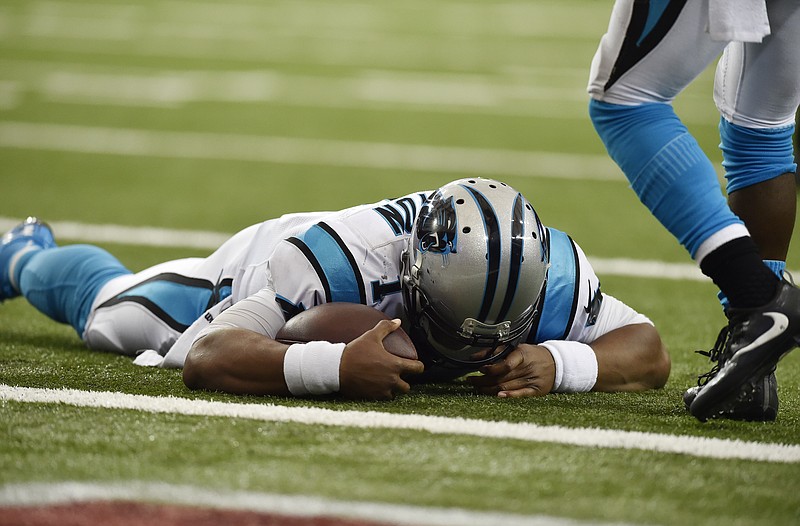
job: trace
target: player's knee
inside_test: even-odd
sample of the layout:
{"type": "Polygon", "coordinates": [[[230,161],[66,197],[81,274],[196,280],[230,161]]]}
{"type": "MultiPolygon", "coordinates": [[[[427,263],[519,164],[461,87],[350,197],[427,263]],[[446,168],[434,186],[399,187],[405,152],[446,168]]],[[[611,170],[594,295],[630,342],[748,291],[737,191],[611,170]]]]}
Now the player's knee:
{"type": "Polygon", "coordinates": [[[794,132],[794,126],[775,128],[748,128],[733,124],[723,118],[720,122],[721,147],[724,159],[723,164],[726,170],[727,188],[728,194],[796,170],[796,166],[794,162],[792,137],[794,132]]]}

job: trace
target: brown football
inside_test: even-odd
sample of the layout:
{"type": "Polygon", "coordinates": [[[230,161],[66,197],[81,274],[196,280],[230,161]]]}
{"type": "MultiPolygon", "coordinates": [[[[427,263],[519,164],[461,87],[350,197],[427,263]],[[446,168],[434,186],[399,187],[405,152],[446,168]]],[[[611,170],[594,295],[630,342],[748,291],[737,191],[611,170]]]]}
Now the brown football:
{"type": "MultiPolygon", "coordinates": [[[[293,343],[323,340],[333,343],[348,343],[374,327],[379,321],[390,319],[385,314],[374,308],[362,304],[338,302],[333,302],[312,307],[294,316],[281,328],[276,336],[276,340],[286,343],[293,343]]],[[[417,352],[411,340],[402,328],[398,328],[383,340],[384,347],[391,353],[404,358],[417,359],[417,352]]]]}

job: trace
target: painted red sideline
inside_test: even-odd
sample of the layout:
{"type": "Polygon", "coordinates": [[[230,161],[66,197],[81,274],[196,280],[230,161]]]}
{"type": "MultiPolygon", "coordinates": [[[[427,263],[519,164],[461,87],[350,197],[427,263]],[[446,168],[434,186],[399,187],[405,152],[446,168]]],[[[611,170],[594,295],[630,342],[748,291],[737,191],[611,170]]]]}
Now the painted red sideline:
{"type": "Polygon", "coordinates": [[[0,506],[0,526],[204,526],[234,525],[239,526],[390,526],[390,523],[319,516],[315,517],[299,517],[249,511],[194,507],[178,505],[168,505],[123,501],[89,501],[85,502],[49,505],[21,506],[0,506]]]}

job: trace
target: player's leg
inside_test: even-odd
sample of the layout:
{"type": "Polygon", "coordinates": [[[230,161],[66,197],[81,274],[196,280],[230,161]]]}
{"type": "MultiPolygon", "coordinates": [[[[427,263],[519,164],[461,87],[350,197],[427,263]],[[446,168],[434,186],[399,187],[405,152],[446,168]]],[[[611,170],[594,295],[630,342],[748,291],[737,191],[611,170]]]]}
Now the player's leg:
{"type": "Polygon", "coordinates": [[[222,301],[232,295],[233,280],[258,231],[258,225],[254,225],[233,236],[207,258],[188,258],[166,262],[128,276],[122,276],[107,283],[98,293],[92,305],[91,314],[81,336],[91,348],[133,355],[143,350],[154,350],[163,356],[187,329],[216,306],[230,304],[222,301]]]}
{"type": "Polygon", "coordinates": [[[709,65],[716,60],[726,43],[712,41],[706,31],[708,16],[703,2],[670,1],[661,3],[617,0],[608,32],[603,38],[592,65],[590,115],[598,133],[612,157],[622,169],[640,200],[695,258],[702,257],[698,252],[712,235],[717,244],[748,234],[742,222],[731,212],[721,191],[714,166],[674,112],[670,102],[709,65]]]}
{"type": "MultiPolygon", "coordinates": [[[[774,2],[768,5],[772,34],[761,44],[733,44],[726,51],[718,66],[714,97],[723,117],[720,127],[731,208],[745,221],[768,266],[779,275],[783,272],[796,214],[796,195],[792,138],[797,107],[800,102],[800,58],[796,51],[800,45],[800,12],[789,2],[774,2]]],[[[750,396],[749,384],[757,391],[765,382],[759,375],[770,377],[778,360],[796,345],[800,330],[800,295],[795,287],[784,282],[774,299],[765,305],[749,309],[734,308],[730,310],[732,340],[721,361],[719,371],[692,403],[692,413],[702,419],[717,413],[723,400],[732,392],[741,399],[750,396]],[[745,383],[744,391],[739,385],[745,383]]]]}
{"type": "MultiPolygon", "coordinates": [[[[783,274],[796,216],[796,183],[792,158],[791,127],[769,128],[776,123],[774,115],[755,128],[734,125],[723,116],[720,126],[729,204],[731,208],[744,222],[757,245],[765,264],[780,278],[783,274]]],[[[717,99],[721,112],[730,118],[738,120],[737,102],[747,105],[753,102],[750,97],[756,94],[771,108],[778,108],[794,99],[790,94],[782,94],[776,102],[761,98],[768,95],[758,75],[742,75],[738,68],[731,70],[730,55],[742,53],[747,47],[750,60],[767,65],[770,59],[760,59],[762,46],[735,44],[728,47],[718,67],[717,99]],[[732,87],[741,82],[747,89],[744,94],[732,87]],[[724,94],[721,86],[728,86],[724,94]]],[[[772,371],[761,380],[754,382],[754,390],[721,416],[730,418],[752,420],[773,420],[777,415],[779,405],[777,377],[772,371]]],[[[698,385],[687,390],[683,398],[688,409],[702,386],[713,378],[726,359],[725,348],[718,345],[705,354],[715,363],[710,372],[699,376],[698,385]]],[[[720,292],[720,300],[726,312],[728,305],[727,297],[720,292]]],[[[778,116],[779,122],[791,110],[784,108],[778,116]]],[[[753,122],[753,117],[749,115],[744,121],[753,122]]],[[[729,330],[727,326],[722,331],[727,335],[729,330]]],[[[732,61],[740,65],[743,61],[732,61]]]]}
{"type": "Polygon", "coordinates": [[[57,246],[49,226],[35,218],[28,219],[4,235],[0,249],[0,292],[3,300],[22,294],[37,309],[56,321],[70,324],[80,335],[90,312],[91,305],[99,290],[109,281],[121,276],[130,275],[130,271],[108,252],[97,247],[88,245],[57,246]]]}
{"type": "Polygon", "coordinates": [[[783,0],[769,3],[768,12],[772,34],[761,43],[733,43],[727,47],[717,67],[714,98],[722,117],[720,125],[721,140],[730,206],[744,221],[758,245],[764,259],[785,262],[796,216],[796,193],[793,178],[796,168],[793,157],[794,122],[800,97],[800,53],[796,52],[800,44],[800,15],[795,2],[783,0]]]}
{"type": "MultiPolygon", "coordinates": [[[[108,251],[92,245],[74,245],[57,247],[49,227],[42,223],[33,223],[29,220],[7,234],[0,250],[0,282],[6,298],[21,294],[38,310],[54,320],[71,325],[91,348],[131,354],[142,348],[161,348],[176,340],[181,331],[169,314],[184,320],[191,316],[190,323],[203,311],[197,295],[187,291],[197,290],[190,278],[173,273],[177,271],[193,270],[198,265],[186,260],[167,263],[134,275],[108,251]],[[178,286],[171,288],[158,279],[162,274],[178,286]],[[98,307],[118,305],[98,313],[98,307]],[[165,306],[167,315],[157,316],[165,306]]],[[[215,287],[207,286],[198,290],[210,298],[215,287]]],[[[218,293],[225,294],[225,290],[217,288],[218,293]]]]}
{"type": "Polygon", "coordinates": [[[57,247],[49,226],[37,220],[30,219],[6,233],[0,246],[0,288],[3,299],[23,295],[34,307],[54,320],[71,325],[90,348],[132,354],[141,349],[154,349],[165,352],[187,326],[231,292],[231,276],[225,272],[226,261],[237,262],[237,256],[247,245],[247,235],[236,235],[208,258],[193,258],[168,262],[134,274],[107,251],[93,245],[75,245],[57,247]]]}
{"type": "MultiPolygon", "coordinates": [[[[708,23],[707,12],[702,3],[673,1],[662,3],[617,2],[608,34],[604,38],[593,65],[591,116],[597,130],[613,158],[622,168],[640,199],[662,223],[683,245],[732,302],[741,309],[765,304],[773,298],[781,282],[762,264],[757,247],[739,219],[732,213],[719,189],[714,168],[666,103],[711,62],[722,44],[712,41],[706,31],[708,23]]],[[[741,339],[734,333],[732,340],[741,339]]]]}
{"type": "Polygon", "coordinates": [[[641,201],[674,236],[735,304],[743,307],[764,304],[773,296],[779,282],[762,264],[757,248],[742,222],[730,209],[721,191],[713,165],[675,114],[669,102],[715,59],[726,44],[712,40],[707,32],[708,10],[703,2],[671,1],[659,4],[663,9],[659,10],[654,2],[633,2],[617,1],[608,34],[604,37],[594,61],[592,70],[590,115],[611,156],[621,167],[641,201]]]}

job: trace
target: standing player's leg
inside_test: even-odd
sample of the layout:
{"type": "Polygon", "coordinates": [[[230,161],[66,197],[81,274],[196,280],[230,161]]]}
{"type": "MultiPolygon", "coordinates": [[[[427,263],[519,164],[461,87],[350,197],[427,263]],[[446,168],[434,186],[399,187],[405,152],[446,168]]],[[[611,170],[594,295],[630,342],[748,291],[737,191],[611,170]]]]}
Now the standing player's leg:
{"type": "Polygon", "coordinates": [[[610,155],[622,169],[640,200],[695,259],[701,259],[714,248],[728,240],[748,235],[745,226],[730,210],[722,193],[714,166],[675,113],[671,104],[675,97],[714,61],[725,48],[725,43],[712,41],[706,31],[708,14],[703,2],[686,2],[682,0],[657,3],[618,0],[615,4],[608,32],[603,38],[593,61],[589,91],[591,95],[590,116],[610,155]]]}
{"type": "MultiPolygon", "coordinates": [[[[610,154],[623,170],[640,199],[663,225],[675,236],[736,307],[751,308],[767,304],[782,287],[781,283],[762,262],[758,249],[741,221],[730,209],[719,187],[713,166],[672,110],[670,101],[709,64],[724,47],[724,43],[712,41],[707,32],[709,14],[703,3],[674,0],[659,4],[621,0],[616,3],[608,34],[604,36],[592,67],[590,115],[610,154]]],[[[794,328],[782,335],[778,348],[782,349],[791,343],[794,328]]],[[[717,406],[737,393],[727,390],[711,404],[717,406]]],[[[708,417],[707,408],[693,413],[700,418],[708,417]]],[[[737,374],[738,389],[747,381],[737,374]]],[[[754,374],[765,374],[760,364],[754,374]]],[[[775,359],[777,352],[770,352],[769,362],[775,359]]],[[[742,340],[734,334],[733,340],[742,340]]]]}
{"type": "MultiPolygon", "coordinates": [[[[793,139],[797,110],[800,98],[800,13],[792,1],[777,1],[767,4],[772,34],[759,43],[731,43],[718,64],[715,86],[715,100],[722,116],[720,128],[730,206],[745,222],[767,266],[780,277],[783,273],[796,215],[796,196],[793,139]]],[[[774,299],[761,305],[740,306],[731,301],[730,317],[731,341],[721,362],[719,371],[699,393],[691,407],[693,413],[702,419],[713,414],[730,392],[739,393],[738,398],[748,400],[766,384],[758,376],[766,374],[769,380],[779,359],[796,345],[800,334],[800,297],[796,288],[784,281],[774,299]],[[736,384],[746,384],[743,391],[736,384]]]]}

